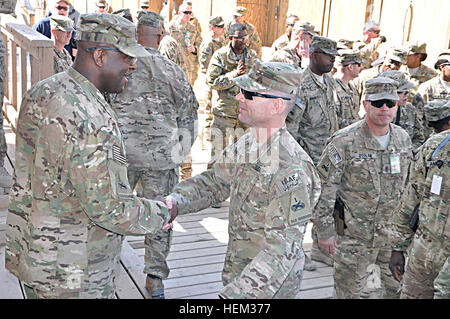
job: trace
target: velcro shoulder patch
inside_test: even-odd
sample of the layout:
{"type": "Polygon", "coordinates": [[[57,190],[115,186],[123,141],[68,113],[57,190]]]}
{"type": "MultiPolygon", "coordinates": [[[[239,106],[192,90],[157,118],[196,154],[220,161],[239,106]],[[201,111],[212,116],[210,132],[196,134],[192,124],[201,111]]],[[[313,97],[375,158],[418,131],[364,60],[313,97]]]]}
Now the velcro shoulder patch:
{"type": "Polygon", "coordinates": [[[328,150],[328,157],[331,162],[334,166],[337,166],[341,161],[342,163],[342,158],[339,153],[335,146],[333,145],[332,144],[328,150]]]}
{"type": "Polygon", "coordinates": [[[279,190],[280,194],[282,194],[290,191],[296,187],[300,186],[302,183],[299,175],[298,172],[296,172],[289,175],[287,175],[281,179],[276,182],[276,184],[279,190]]]}

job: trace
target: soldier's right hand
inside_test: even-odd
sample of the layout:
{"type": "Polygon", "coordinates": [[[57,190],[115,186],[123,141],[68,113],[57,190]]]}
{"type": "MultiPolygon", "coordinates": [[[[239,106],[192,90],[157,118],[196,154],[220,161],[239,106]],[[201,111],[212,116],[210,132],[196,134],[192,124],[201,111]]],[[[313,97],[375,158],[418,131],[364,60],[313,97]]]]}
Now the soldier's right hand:
{"type": "Polygon", "coordinates": [[[400,282],[403,278],[405,259],[402,251],[392,251],[390,260],[389,264],[389,268],[395,279],[400,282]]]}
{"type": "Polygon", "coordinates": [[[170,195],[165,198],[165,203],[168,208],[171,215],[171,217],[168,223],[169,224],[164,225],[162,229],[165,230],[171,229],[173,226],[172,221],[176,218],[178,214],[177,207],[177,203],[175,199],[171,196],[170,195]]]}
{"type": "Polygon", "coordinates": [[[238,66],[238,76],[244,75],[246,72],[246,65],[241,61],[239,61],[238,66]]]}
{"type": "Polygon", "coordinates": [[[318,245],[320,249],[329,254],[333,255],[334,253],[335,248],[338,247],[335,236],[333,236],[325,240],[318,240],[318,245]]]}

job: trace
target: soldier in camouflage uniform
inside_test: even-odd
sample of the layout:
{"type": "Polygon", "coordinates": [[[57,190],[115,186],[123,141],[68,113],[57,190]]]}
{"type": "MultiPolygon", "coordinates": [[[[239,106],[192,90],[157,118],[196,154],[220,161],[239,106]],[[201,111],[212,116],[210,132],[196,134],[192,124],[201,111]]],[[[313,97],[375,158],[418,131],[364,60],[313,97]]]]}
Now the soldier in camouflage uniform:
{"type": "MultiPolygon", "coordinates": [[[[297,104],[287,118],[287,126],[289,131],[297,141],[313,160],[315,164],[317,163],[327,140],[334,132],[338,130],[337,105],[339,103],[336,95],[335,82],[332,77],[327,74],[332,70],[335,57],[338,53],[336,49],[336,42],[328,38],[317,36],[313,36],[310,48],[310,58],[311,62],[302,75],[302,80],[300,84],[300,97],[303,102],[297,104]]],[[[311,252],[311,259],[323,262],[332,265],[331,257],[326,255],[320,251],[317,245],[317,239],[314,229],[312,229],[313,244],[311,252]]],[[[308,270],[313,270],[316,268],[307,256],[307,264],[308,270]]]]}
{"type": "Polygon", "coordinates": [[[211,138],[212,144],[211,161],[214,161],[216,154],[220,154],[223,149],[228,145],[231,138],[234,141],[243,134],[248,127],[239,121],[238,117],[239,113],[239,103],[236,99],[236,96],[239,92],[239,88],[231,79],[245,74],[252,66],[256,57],[256,52],[247,47],[247,37],[246,26],[242,24],[234,24],[230,30],[232,33],[230,37],[231,42],[214,53],[209,65],[207,73],[207,83],[212,89],[216,91],[213,97],[212,112],[214,117],[211,127],[211,138]]]}
{"type": "Polygon", "coordinates": [[[291,40],[292,32],[294,25],[299,19],[300,18],[296,15],[292,14],[287,17],[286,22],[286,32],[273,42],[271,48],[273,52],[280,50],[286,46],[291,40]]]}
{"type": "Polygon", "coordinates": [[[363,61],[358,51],[348,49],[338,50],[339,54],[336,58],[337,72],[334,74],[336,94],[339,102],[338,105],[337,112],[339,128],[343,128],[361,119],[358,114],[360,104],[358,91],[350,81],[357,77],[362,68],[363,61]]]}
{"type": "Polygon", "coordinates": [[[58,15],[52,15],[50,18],[50,22],[52,37],[53,42],[54,40],[54,73],[64,72],[69,69],[72,64],[72,59],[70,55],[64,47],[66,45],[70,42],[71,35],[74,30],[73,25],[73,21],[69,18],[64,16],[58,15]]]}
{"type": "Polygon", "coordinates": [[[363,65],[363,69],[367,69],[371,68],[371,63],[377,60],[379,56],[378,50],[381,44],[387,40],[384,36],[380,36],[380,24],[373,21],[368,21],[363,28],[363,40],[354,42],[352,48],[356,50],[360,51],[361,56],[365,62],[363,65]]]}
{"type": "Polygon", "coordinates": [[[204,92],[205,100],[205,110],[206,116],[205,125],[202,131],[202,146],[203,142],[205,138],[210,143],[211,134],[210,130],[213,117],[211,110],[212,105],[211,101],[212,97],[212,93],[211,89],[206,82],[207,82],[206,75],[210,61],[215,51],[216,51],[225,45],[224,28],[225,22],[221,16],[210,17],[209,24],[210,30],[211,32],[208,38],[202,42],[199,52],[199,60],[201,76],[204,79],[207,92],[204,92]]]}
{"type": "Polygon", "coordinates": [[[279,62],[288,63],[304,69],[309,65],[309,46],[312,39],[314,26],[308,23],[297,21],[294,25],[292,30],[291,41],[283,48],[273,53],[269,61],[275,62],[279,62]],[[306,61],[304,54],[305,51],[308,51],[308,58],[306,61]]]}
{"type": "MultiPolygon", "coordinates": [[[[5,158],[7,155],[7,145],[3,125],[4,119],[2,109],[3,111],[3,102],[5,93],[6,83],[7,68],[5,58],[6,54],[6,50],[4,42],[3,37],[0,37],[0,106],[1,104],[0,111],[0,195],[5,195],[9,194],[12,182],[12,178],[4,166],[5,158]]],[[[0,6],[0,13],[6,13],[4,14],[14,13],[16,1],[12,0],[13,1],[3,1],[0,6]]]]}
{"type": "Polygon", "coordinates": [[[162,55],[175,63],[182,68],[186,75],[188,74],[187,66],[185,62],[185,53],[181,49],[177,42],[173,37],[166,33],[164,33],[158,49],[162,55]]]}
{"type": "Polygon", "coordinates": [[[168,30],[169,34],[176,40],[180,48],[184,54],[184,61],[186,64],[187,76],[190,84],[193,87],[198,75],[198,52],[202,39],[201,35],[198,31],[194,24],[190,23],[190,17],[192,12],[192,8],[184,2],[179,8],[179,15],[173,18],[169,25],[168,30]]]}
{"type": "Polygon", "coordinates": [[[427,56],[426,49],[426,43],[421,43],[417,42],[411,42],[406,44],[407,54],[407,58],[406,65],[402,65],[400,70],[406,73],[414,84],[414,86],[411,91],[408,101],[412,103],[414,95],[416,94],[419,86],[423,83],[433,78],[439,74],[433,69],[421,63],[426,60],[427,56]]]}
{"type": "MultiPolygon", "coordinates": [[[[434,295],[433,281],[437,278],[444,264],[450,255],[450,232],[449,223],[450,201],[450,163],[449,159],[450,151],[450,128],[449,124],[450,116],[450,101],[432,101],[425,106],[425,113],[428,120],[435,121],[446,119],[444,130],[429,138],[418,151],[410,168],[409,183],[402,197],[401,206],[394,214],[392,229],[392,253],[390,261],[390,266],[392,273],[398,281],[403,280],[401,298],[410,298],[431,299],[434,295]],[[416,207],[418,207],[418,226],[416,232],[409,226],[416,207]],[[408,262],[404,272],[404,253],[410,245],[408,262]]],[[[450,286],[447,273],[447,280],[443,282],[445,275],[440,275],[441,284],[448,290],[450,286]]]]}
{"type": "Polygon", "coordinates": [[[233,24],[238,23],[246,25],[248,43],[248,47],[256,52],[258,57],[261,58],[262,54],[262,43],[255,26],[245,20],[245,17],[248,10],[244,7],[239,6],[234,9],[232,14],[233,16],[233,20],[227,23],[225,27],[225,33],[226,37],[230,36],[230,29],[233,24]]]}
{"type": "Polygon", "coordinates": [[[450,100],[450,50],[446,50],[439,54],[438,59],[434,68],[439,70],[440,74],[428,81],[420,85],[413,99],[413,105],[418,109],[419,115],[423,118],[422,123],[424,127],[425,140],[432,134],[432,129],[427,126],[427,121],[424,115],[424,105],[433,100],[450,100]]]}
{"type": "Polygon", "coordinates": [[[78,51],[73,67],[38,83],[25,94],[20,110],[16,140],[16,162],[8,211],[6,235],[6,268],[25,284],[28,297],[47,298],[114,298],[115,291],[114,280],[124,235],[142,235],[154,233],[170,220],[169,212],[163,203],[135,197],[127,180],[127,163],[125,149],[115,113],[104,98],[103,93],[119,93],[126,84],[126,76],[135,69],[135,59],[149,54],[135,40],[136,28],[130,21],[114,15],[96,14],[80,15],[76,35],[78,51]]]}
{"type": "Polygon", "coordinates": [[[178,209],[179,214],[192,213],[224,200],[230,196],[229,223],[229,242],[222,274],[223,289],[219,293],[220,298],[252,298],[295,298],[300,289],[305,257],[301,246],[307,222],[320,194],[320,180],[311,159],[288,132],[285,126],[285,118],[296,101],[299,90],[298,83],[301,79],[301,70],[288,64],[272,62],[262,63],[257,59],[250,73],[232,80],[242,89],[237,98],[241,106],[240,119],[251,127],[250,132],[242,137],[234,144],[227,147],[210,169],[177,185],[172,194],[166,198],[166,202],[172,210],[178,209]]]}
{"type": "Polygon", "coordinates": [[[322,193],[318,204],[313,213],[313,221],[318,233],[320,248],[334,255],[334,298],[359,298],[368,278],[368,268],[376,265],[380,267],[381,285],[377,289],[379,298],[398,298],[399,285],[392,276],[389,270],[390,244],[388,238],[393,211],[398,205],[407,177],[409,164],[412,156],[412,148],[409,136],[403,129],[391,123],[397,108],[397,82],[387,78],[380,77],[366,82],[364,105],[366,109],[366,115],[364,119],[336,132],[331,138],[323,152],[317,168],[322,180],[322,193]],[[341,201],[340,209],[342,213],[339,218],[345,224],[335,230],[333,214],[337,198],[341,201]]]}
{"type": "Polygon", "coordinates": [[[360,106],[360,110],[364,110],[363,104],[363,100],[362,98],[364,94],[364,84],[367,80],[372,79],[379,75],[382,72],[393,70],[399,70],[402,65],[406,64],[406,60],[407,52],[404,48],[400,47],[391,47],[387,52],[384,58],[382,63],[371,68],[361,71],[358,77],[353,80],[352,84],[357,88],[361,102],[360,106]]]}
{"type": "Polygon", "coordinates": [[[399,83],[397,94],[399,97],[397,113],[393,121],[393,123],[403,128],[407,132],[411,139],[414,150],[415,149],[422,145],[425,140],[423,132],[423,128],[420,117],[416,108],[412,104],[408,102],[409,91],[414,87],[414,83],[409,81],[403,72],[395,70],[391,70],[389,71],[383,72],[377,77],[387,77],[393,79],[399,83]]]}
{"type": "MultiPolygon", "coordinates": [[[[198,103],[192,89],[182,69],[174,63],[161,55],[157,49],[159,40],[162,33],[163,17],[156,13],[144,10],[139,17],[137,31],[138,43],[143,46],[150,55],[137,60],[137,69],[129,78],[126,88],[111,100],[111,106],[117,114],[119,125],[122,131],[128,159],[128,179],[133,190],[139,181],[142,183],[144,197],[154,199],[159,195],[167,196],[178,182],[178,170],[193,145],[196,135],[196,125],[198,103]]],[[[168,278],[169,270],[166,261],[170,246],[172,231],[160,231],[154,235],[145,237],[145,267],[144,272],[148,274],[147,287],[150,291],[153,299],[164,297],[162,279],[168,278]]]]}

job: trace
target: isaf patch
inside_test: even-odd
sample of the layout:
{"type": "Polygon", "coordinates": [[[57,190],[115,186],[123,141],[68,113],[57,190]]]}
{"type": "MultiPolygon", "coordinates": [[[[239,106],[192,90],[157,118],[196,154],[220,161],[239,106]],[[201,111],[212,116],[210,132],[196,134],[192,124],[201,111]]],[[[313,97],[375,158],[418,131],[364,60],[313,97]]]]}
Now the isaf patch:
{"type": "Polygon", "coordinates": [[[280,191],[283,193],[287,192],[296,187],[302,184],[299,176],[298,173],[294,173],[284,178],[277,182],[277,185],[280,191]]]}

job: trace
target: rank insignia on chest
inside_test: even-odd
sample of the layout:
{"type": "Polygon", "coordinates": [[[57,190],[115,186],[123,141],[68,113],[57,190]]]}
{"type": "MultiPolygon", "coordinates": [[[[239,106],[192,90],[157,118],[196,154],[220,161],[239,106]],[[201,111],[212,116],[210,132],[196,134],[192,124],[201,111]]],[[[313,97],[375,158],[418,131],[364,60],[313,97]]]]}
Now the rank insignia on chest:
{"type": "Polygon", "coordinates": [[[122,154],[120,146],[114,145],[112,147],[112,154],[113,160],[120,164],[121,165],[128,165],[127,160],[123,154],[122,154]]]}

